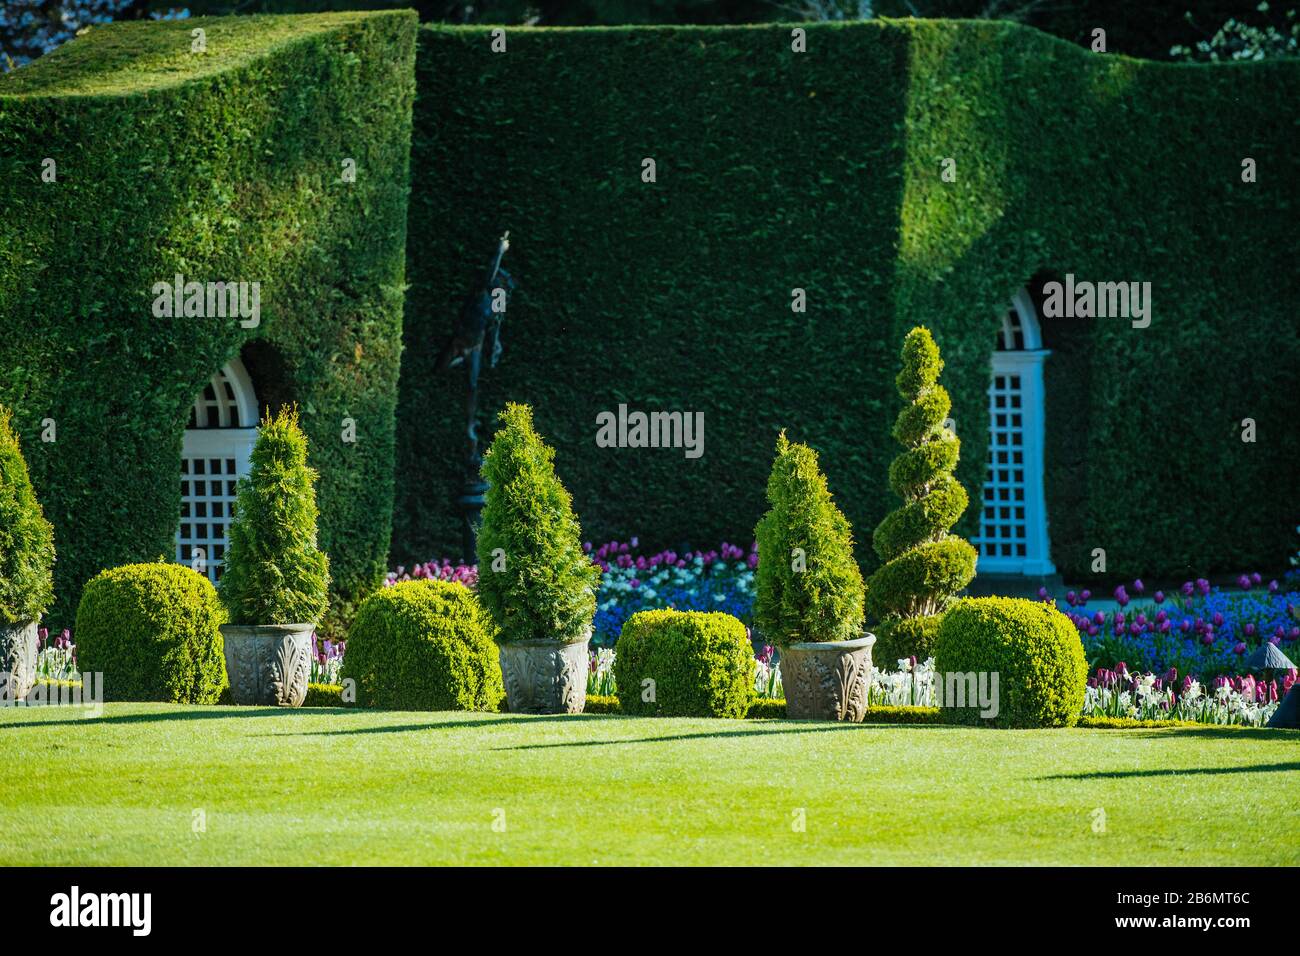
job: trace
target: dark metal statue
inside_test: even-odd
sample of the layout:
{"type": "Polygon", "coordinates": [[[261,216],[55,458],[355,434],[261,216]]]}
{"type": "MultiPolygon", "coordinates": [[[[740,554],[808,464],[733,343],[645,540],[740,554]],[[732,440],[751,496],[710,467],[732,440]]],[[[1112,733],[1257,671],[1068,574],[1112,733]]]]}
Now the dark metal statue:
{"type": "Polygon", "coordinates": [[[490,345],[488,366],[495,369],[502,351],[500,335],[509,296],[515,287],[515,282],[501,264],[509,245],[507,231],[501,238],[492,264],[481,284],[467,296],[454,323],[451,336],[439,355],[436,368],[439,373],[464,364],[469,369],[466,430],[468,445],[462,489],[455,499],[462,516],[463,561],[468,564],[476,562],[476,533],[487,487],[480,474],[482,461],[478,433],[478,386],[485,343],[490,345]]]}

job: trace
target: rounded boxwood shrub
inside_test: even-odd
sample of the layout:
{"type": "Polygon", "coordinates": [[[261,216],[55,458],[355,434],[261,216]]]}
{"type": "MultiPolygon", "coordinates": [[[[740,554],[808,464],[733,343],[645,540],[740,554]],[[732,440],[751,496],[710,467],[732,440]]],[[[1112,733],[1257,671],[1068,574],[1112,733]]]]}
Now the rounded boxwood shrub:
{"type": "Polygon", "coordinates": [[[832,500],[825,476],[819,471],[817,453],[807,446],[789,442],[783,431],[778,438],[777,451],[766,491],[770,509],[756,526],[759,560],[756,576],[755,622],[766,639],[779,646],[803,642],[851,641],[861,636],[864,614],[864,583],[853,553],[852,531],[848,521],[832,500]]]}
{"type": "Polygon", "coordinates": [[[505,692],[494,638],[495,628],[471,591],[461,583],[427,580],[402,582],[376,592],[363,602],[349,631],[341,678],[355,681],[358,705],[388,709],[495,711],[505,692]]]}
{"type": "Polygon", "coordinates": [[[1073,726],[1079,719],[1085,698],[1088,667],[1078,631],[1066,616],[1048,603],[1011,598],[964,598],[947,611],[939,627],[935,651],[936,682],[951,674],[998,674],[997,716],[981,718],[978,707],[953,707],[954,700],[943,700],[945,717],[954,722],[1024,728],[1073,726]]]}
{"type": "Polygon", "coordinates": [[[38,620],[53,601],[52,566],[55,559],[52,527],[45,517],[32,488],[27,467],[11,425],[11,411],[0,405],[0,624],[12,625],[38,620]]]}
{"type": "Polygon", "coordinates": [[[299,426],[297,408],[284,407],[261,423],[251,458],[250,474],[240,479],[220,584],[220,595],[234,625],[311,624],[319,622],[328,607],[329,570],[328,559],[317,547],[317,508],[314,485],[318,474],[307,464],[307,439],[299,426]]]}
{"type": "Polygon", "coordinates": [[[226,683],[222,638],[218,629],[226,617],[215,589],[206,577],[181,564],[156,563],[127,565],[103,571],[86,584],[77,610],[75,626],[79,670],[103,675],[105,699],[207,704],[216,703],[226,683]]]}
{"type": "Polygon", "coordinates": [[[497,639],[502,642],[537,639],[577,642],[589,638],[596,609],[595,593],[601,572],[582,550],[580,529],[569,495],[553,471],[554,452],[534,430],[531,407],[510,402],[500,416],[503,425],[493,439],[482,466],[482,477],[488,484],[477,541],[479,597],[499,628],[497,639]]]}
{"type": "Polygon", "coordinates": [[[622,712],[633,715],[744,718],[755,694],[754,681],[756,662],[744,624],[731,615],[714,612],[681,612],[673,610],[652,610],[635,613],[625,624],[617,643],[613,668],[622,712]]]}
{"type": "Polygon", "coordinates": [[[944,610],[974,576],[978,554],[967,541],[948,532],[968,506],[968,495],[952,473],[959,459],[960,441],[945,425],[951,406],[949,394],[937,381],[944,365],[932,334],[920,325],[906,335],[901,352],[901,369],[894,382],[906,403],[897,417],[892,435],[905,448],[889,468],[890,487],[904,503],[885,517],[873,532],[873,547],[883,564],[869,579],[866,609],[877,622],[874,659],[890,667],[896,660],[914,655],[922,659],[930,655],[944,610]]]}

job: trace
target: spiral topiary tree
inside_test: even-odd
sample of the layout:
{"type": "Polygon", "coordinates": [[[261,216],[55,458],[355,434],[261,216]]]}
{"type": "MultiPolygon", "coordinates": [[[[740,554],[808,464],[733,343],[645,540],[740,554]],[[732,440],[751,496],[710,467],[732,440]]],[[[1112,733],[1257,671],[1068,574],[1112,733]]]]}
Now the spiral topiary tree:
{"type": "Polygon", "coordinates": [[[261,423],[252,456],[250,474],[240,480],[234,516],[228,532],[225,566],[218,590],[233,625],[280,625],[318,622],[328,608],[329,558],[317,548],[317,509],[314,488],[317,473],[307,464],[307,440],[299,425],[297,408],[284,407],[261,423]]]}
{"type": "Polygon", "coordinates": [[[886,516],[875,529],[872,546],[883,564],[868,580],[867,612],[878,621],[876,659],[887,665],[910,654],[922,658],[930,656],[943,611],[974,576],[977,552],[965,539],[948,533],[968,505],[968,495],[953,474],[961,450],[958,437],[944,426],[952,404],[948,392],[937,382],[944,363],[929,329],[917,326],[906,335],[902,349],[902,367],[895,380],[900,394],[907,402],[897,417],[892,436],[906,449],[890,464],[889,485],[904,504],[886,516]]]}
{"type": "Polygon", "coordinates": [[[777,453],[767,485],[767,497],[771,507],[755,528],[760,560],[756,575],[755,622],[765,637],[779,646],[805,642],[847,641],[860,637],[864,618],[864,583],[853,553],[852,528],[833,502],[824,475],[819,471],[817,453],[807,446],[789,442],[783,431],[778,438],[777,453]]]}

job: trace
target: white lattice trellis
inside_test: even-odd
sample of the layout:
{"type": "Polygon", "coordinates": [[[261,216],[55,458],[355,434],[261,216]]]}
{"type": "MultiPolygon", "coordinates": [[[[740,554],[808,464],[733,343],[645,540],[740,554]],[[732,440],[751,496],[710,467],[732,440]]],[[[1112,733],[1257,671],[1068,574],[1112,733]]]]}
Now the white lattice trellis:
{"type": "Polygon", "coordinates": [[[982,490],[980,531],[973,541],[979,552],[979,571],[1039,575],[1055,573],[1050,557],[1043,483],[1043,433],[1044,425],[1042,363],[1050,353],[1041,347],[1041,333],[1029,294],[1021,291],[1004,317],[993,358],[989,398],[990,432],[985,485],[982,490]]]}
{"type": "Polygon", "coordinates": [[[241,362],[235,359],[214,376],[195,401],[183,442],[181,466],[181,515],[176,541],[176,560],[201,570],[215,583],[220,579],[226,544],[226,532],[232,516],[238,478],[246,474],[256,434],[256,400],[249,377],[241,362]]]}

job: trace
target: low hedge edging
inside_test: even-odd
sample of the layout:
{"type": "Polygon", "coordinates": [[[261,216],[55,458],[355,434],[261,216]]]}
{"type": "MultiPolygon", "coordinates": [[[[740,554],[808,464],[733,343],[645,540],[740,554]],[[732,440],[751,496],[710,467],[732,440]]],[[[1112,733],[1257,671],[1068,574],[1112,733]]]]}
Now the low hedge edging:
{"type": "Polygon", "coordinates": [[[333,684],[309,683],[306,696],[302,707],[343,707],[352,706],[343,701],[342,696],[344,689],[343,685],[333,684]]]}
{"type": "MultiPolygon", "coordinates": [[[[1081,716],[1075,726],[1079,729],[1181,729],[1213,727],[1220,729],[1240,730],[1261,729],[1234,725],[1206,724],[1182,720],[1145,720],[1123,717],[1097,716],[1081,716]]],[[[863,723],[927,725],[941,725],[945,723],[938,708],[918,706],[875,706],[867,709],[863,723]]],[[[342,700],[343,685],[310,683],[303,707],[332,708],[355,707],[342,700]]],[[[784,719],[786,715],[785,699],[756,698],[750,705],[744,719],[784,719]]],[[[617,695],[587,695],[584,713],[601,715],[622,713],[617,695]]],[[[70,687],[81,687],[79,680],[55,680],[42,677],[35,682],[39,685],[70,687]]],[[[223,694],[220,704],[230,704],[228,694],[223,694]]]]}
{"type": "MultiPolygon", "coordinates": [[[[878,706],[867,709],[863,723],[934,724],[941,723],[939,709],[934,707],[878,706]]],[[[786,703],[784,699],[756,698],[750,704],[744,719],[786,719],[786,703]]],[[[584,714],[622,714],[618,697],[614,695],[607,696],[587,694],[584,714]]]]}

